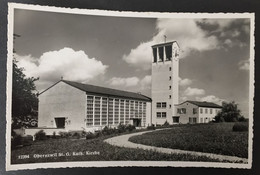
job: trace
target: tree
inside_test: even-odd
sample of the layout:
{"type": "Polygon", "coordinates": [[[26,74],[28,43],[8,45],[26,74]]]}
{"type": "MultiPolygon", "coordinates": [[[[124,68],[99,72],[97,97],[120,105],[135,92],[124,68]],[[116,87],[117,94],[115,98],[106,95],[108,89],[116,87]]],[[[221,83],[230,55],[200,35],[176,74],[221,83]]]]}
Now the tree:
{"type": "Polygon", "coordinates": [[[244,117],[241,115],[241,111],[238,109],[238,105],[233,101],[228,103],[227,102],[223,102],[222,104],[222,108],[221,112],[220,112],[216,115],[215,120],[217,122],[230,122],[243,121],[244,117]]]}
{"type": "Polygon", "coordinates": [[[37,116],[38,106],[38,99],[36,91],[35,81],[39,80],[37,79],[39,78],[30,77],[26,77],[24,73],[23,74],[24,68],[19,68],[17,65],[18,61],[14,58],[13,63],[13,78],[12,99],[12,128],[19,128],[23,126],[30,126],[32,121],[36,122],[35,121],[37,116]]]}

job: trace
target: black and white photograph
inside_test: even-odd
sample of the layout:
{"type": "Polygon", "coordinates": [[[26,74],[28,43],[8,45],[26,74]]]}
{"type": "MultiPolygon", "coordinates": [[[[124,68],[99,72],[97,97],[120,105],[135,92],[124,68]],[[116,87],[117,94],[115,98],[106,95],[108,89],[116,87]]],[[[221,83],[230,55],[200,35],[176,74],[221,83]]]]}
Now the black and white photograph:
{"type": "Polygon", "coordinates": [[[252,167],[254,87],[254,13],[156,13],[112,11],[65,8],[8,3],[8,35],[6,128],[6,170],[12,170],[45,168],[133,166],[240,168],[247,169],[252,167]]]}

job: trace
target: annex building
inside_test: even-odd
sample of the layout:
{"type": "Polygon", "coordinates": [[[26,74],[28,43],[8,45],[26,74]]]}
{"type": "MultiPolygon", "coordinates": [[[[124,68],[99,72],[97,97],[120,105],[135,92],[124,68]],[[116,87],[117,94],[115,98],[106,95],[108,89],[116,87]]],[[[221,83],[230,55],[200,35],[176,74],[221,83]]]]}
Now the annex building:
{"type": "Polygon", "coordinates": [[[222,107],[214,103],[203,101],[204,102],[196,101],[186,101],[182,103],[175,106],[177,111],[177,112],[176,116],[173,116],[173,123],[192,123],[190,124],[197,123],[207,123],[213,120],[217,113],[221,111],[222,107]]]}

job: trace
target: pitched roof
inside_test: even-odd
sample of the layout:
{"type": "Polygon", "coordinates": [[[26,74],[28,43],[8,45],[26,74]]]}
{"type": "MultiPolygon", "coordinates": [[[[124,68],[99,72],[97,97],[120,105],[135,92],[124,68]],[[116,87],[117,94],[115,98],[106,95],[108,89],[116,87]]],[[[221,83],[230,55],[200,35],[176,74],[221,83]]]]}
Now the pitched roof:
{"type": "Polygon", "coordinates": [[[189,100],[184,102],[180,104],[178,105],[180,105],[184,103],[188,102],[200,107],[205,107],[218,108],[222,108],[222,106],[215,104],[215,103],[203,101],[204,102],[198,101],[191,101],[189,100]]]}
{"type": "Polygon", "coordinates": [[[84,84],[76,82],[64,80],[60,80],[63,82],[69,85],[81,90],[89,93],[100,94],[113,96],[129,98],[134,99],[146,101],[151,101],[151,98],[148,97],[144,95],[137,93],[125,91],[108,88],[97,86],[86,84],[84,84]]]}
{"type": "Polygon", "coordinates": [[[178,47],[179,46],[177,42],[178,41],[170,41],[172,42],[162,43],[156,44],[150,47],[153,47],[151,48],[158,47],[168,45],[172,45],[173,43],[177,43],[178,47]]]}

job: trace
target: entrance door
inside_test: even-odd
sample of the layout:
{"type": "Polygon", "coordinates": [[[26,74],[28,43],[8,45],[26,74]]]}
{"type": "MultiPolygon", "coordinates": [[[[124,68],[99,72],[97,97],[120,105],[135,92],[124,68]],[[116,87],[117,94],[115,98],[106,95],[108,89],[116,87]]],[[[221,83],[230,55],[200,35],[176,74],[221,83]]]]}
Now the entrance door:
{"type": "Polygon", "coordinates": [[[174,116],[173,119],[173,123],[179,123],[179,116],[174,116]]]}
{"type": "Polygon", "coordinates": [[[141,119],[133,119],[133,125],[136,127],[140,127],[141,125],[141,119]]]}
{"type": "Polygon", "coordinates": [[[65,117],[61,117],[59,118],[55,118],[56,127],[59,128],[65,128],[65,117]]]}

